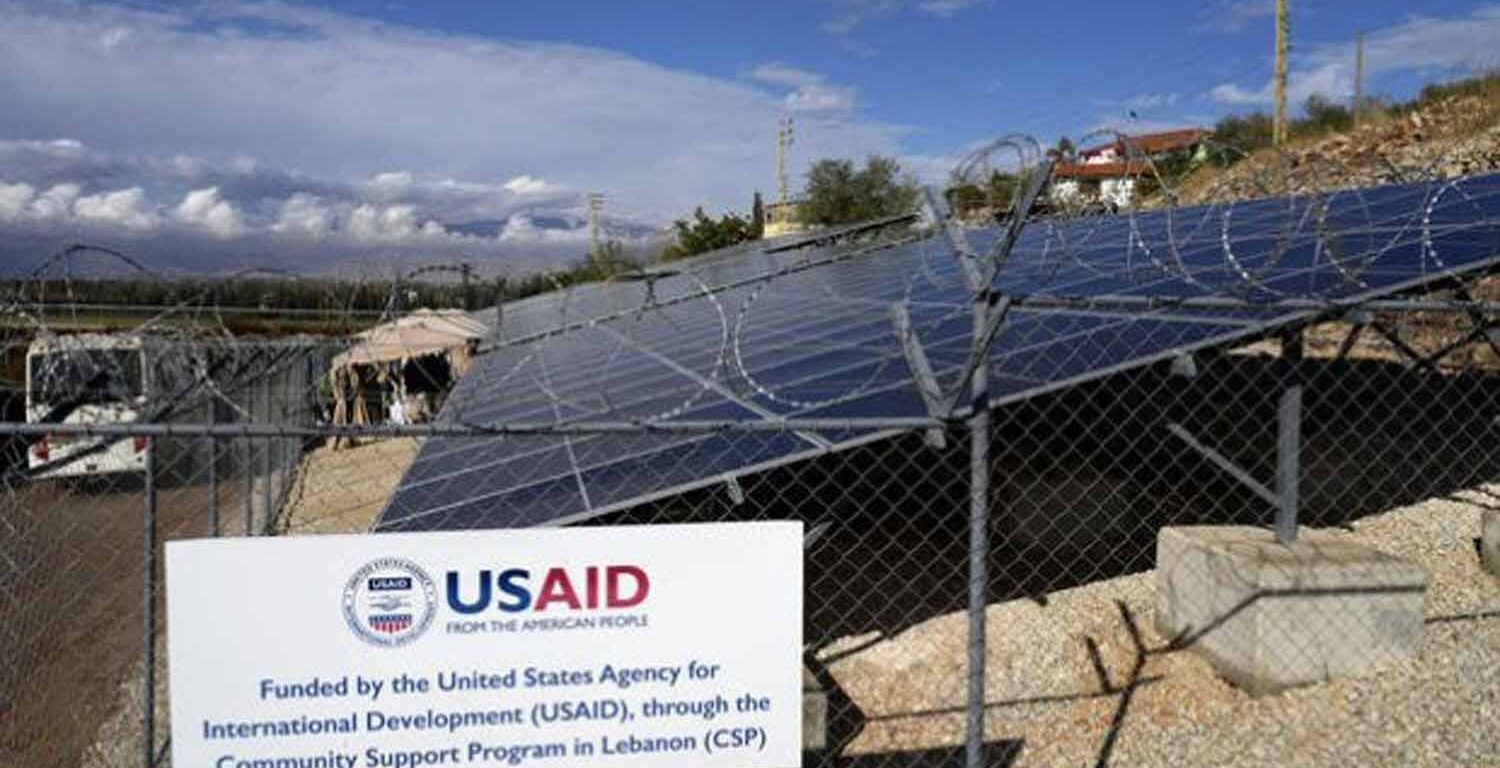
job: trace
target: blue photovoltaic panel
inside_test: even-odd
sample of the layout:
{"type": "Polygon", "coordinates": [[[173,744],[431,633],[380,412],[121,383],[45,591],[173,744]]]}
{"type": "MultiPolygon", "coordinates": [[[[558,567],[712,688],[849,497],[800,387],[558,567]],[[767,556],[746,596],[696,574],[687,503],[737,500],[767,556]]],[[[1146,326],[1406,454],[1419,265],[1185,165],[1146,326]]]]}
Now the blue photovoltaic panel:
{"type": "MultiPolygon", "coordinates": [[[[902,306],[943,390],[954,392],[967,360],[972,333],[970,301],[957,260],[940,235],[854,256],[824,248],[765,253],[750,245],[667,266],[653,280],[599,284],[533,297],[478,316],[497,327],[495,350],[479,357],[445,404],[440,421],[474,424],[700,420],[748,421],[779,417],[919,417],[928,415],[890,316],[893,304],[902,306]]],[[[1129,215],[1040,220],[1030,223],[993,283],[1001,293],[1022,299],[1009,313],[989,353],[991,394],[997,403],[1013,401],[1182,352],[1260,336],[1311,314],[1274,305],[1287,297],[1353,301],[1409,290],[1451,274],[1490,268],[1500,255],[1500,175],[1444,183],[1404,185],[1339,193],[1323,199],[1284,198],[1129,215]],[[1251,305],[1222,310],[1161,306],[1027,307],[1026,297],[1152,297],[1163,301],[1216,296],[1247,300],[1251,305]]],[[[744,473],[869,441],[880,433],[873,429],[828,436],[774,432],[646,433],[428,439],[377,524],[381,531],[525,526],[575,521],[744,473]]],[[[967,232],[972,247],[982,254],[999,236],[993,229],[967,232]]]]}

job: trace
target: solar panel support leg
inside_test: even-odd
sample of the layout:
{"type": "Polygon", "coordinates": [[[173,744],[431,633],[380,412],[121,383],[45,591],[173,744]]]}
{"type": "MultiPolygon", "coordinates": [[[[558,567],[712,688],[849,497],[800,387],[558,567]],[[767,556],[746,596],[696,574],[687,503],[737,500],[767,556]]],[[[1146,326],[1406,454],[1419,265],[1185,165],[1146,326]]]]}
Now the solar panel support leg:
{"type": "Polygon", "coordinates": [[[1230,459],[1197,439],[1182,424],[1173,422],[1168,425],[1168,431],[1180,439],[1195,451],[1235,479],[1270,505],[1279,508],[1280,498],[1277,494],[1258,481],[1248,472],[1237,465],[1230,459]]]}
{"type": "Polygon", "coordinates": [[[1287,387],[1281,394],[1278,410],[1278,455],[1277,488],[1278,504],[1276,520],[1276,536],[1282,544],[1290,544],[1296,541],[1298,520],[1300,463],[1299,459],[1302,386],[1298,384],[1287,387]]]}
{"type": "MultiPolygon", "coordinates": [[[[990,444],[990,399],[987,383],[988,365],[980,364],[972,369],[972,412],[969,418],[971,445],[971,463],[968,598],[968,682],[966,714],[966,768],[982,768],[984,764],[984,722],[986,691],[986,615],[988,591],[990,444]]],[[[973,316],[973,333],[976,343],[986,335],[994,292],[983,291],[976,293],[973,316]]]]}

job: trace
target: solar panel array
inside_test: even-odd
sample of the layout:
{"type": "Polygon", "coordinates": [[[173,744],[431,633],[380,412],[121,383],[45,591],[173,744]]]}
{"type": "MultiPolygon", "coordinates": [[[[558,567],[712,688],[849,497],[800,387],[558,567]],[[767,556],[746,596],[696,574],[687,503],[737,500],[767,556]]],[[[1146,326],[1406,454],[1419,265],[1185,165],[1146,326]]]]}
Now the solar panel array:
{"type": "MultiPolygon", "coordinates": [[[[891,315],[902,310],[944,393],[957,393],[973,342],[971,295],[949,241],[938,235],[862,252],[855,246],[766,253],[750,246],[686,262],[649,280],[597,284],[535,297],[481,315],[495,328],[496,347],[479,358],[448,399],[438,421],[461,424],[714,421],[739,422],[786,418],[871,419],[930,415],[891,315]]],[[[1285,299],[1355,302],[1419,288],[1451,275],[1488,269],[1500,260],[1500,174],[1445,183],[1401,185],[1334,194],[1111,216],[1042,219],[1030,223],[1003,266],[980,260],[1000,294],[1016,298],[988,353],[990,396],[1000,405],[1181,353],[1266,335],[1320,311],[1285,299]],[[1229,296],[1243,301],[1205,308],[1190,300],[1229,296]]],[[[574,522],[735,476],[880,439],[891,432],[873,421],[836,432],[639,432],[515,437],[444,437],[428,439],[378,522],[379,531],[525,526],[574,522]]],[[[999,236],[994,229],[967,232],[973,251],[984,254],[999,236]]]]}

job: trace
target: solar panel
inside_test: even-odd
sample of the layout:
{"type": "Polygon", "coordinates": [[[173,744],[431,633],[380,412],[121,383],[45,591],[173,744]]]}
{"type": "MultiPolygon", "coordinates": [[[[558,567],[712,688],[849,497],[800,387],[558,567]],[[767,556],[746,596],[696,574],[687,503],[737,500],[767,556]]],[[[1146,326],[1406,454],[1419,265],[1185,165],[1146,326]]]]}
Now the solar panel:
{"type": "MultiPolygon", "coordinates": [[[[901,306],[943,392],[956,392],[972,345],[971,298],[948,242],[938,235],[864,252],[850,245],[766,253],[747,247],[673,265],[648,280],[584,286],[521,301],[500,311],[495,348],[480,358],[451,394],[438,420],[466,424],[713,421],[738,422],[780,418],[887,418],[929,416],[890,313],[901,306]]],[[[1313,196],[1110,216],[1043,219],[1030,223],[992,285],[1014,301],[988,355],[991,397],[1001,405],[1189,351],[1240,342],[1316,316],[1321,308],[1287,299],[1356,302],[1418,288],[1448,276],[1491,268],[1500,258],[1500,174],[1447,183],[1402,185],[1313,196]],[[1194,299],[1235,298],[1220,305],[1194,299]]],[[[836,435],[781,432],[647,432],[509,437],[435,437],[426,441],[377,524],[379,530],[509,527],[573,522],[762,469],[881,439],[891,432],[857,425],[836,435]]],[[[994,229],[968,232],[971,247],[982,252],[999,238],[994,229]]]]}

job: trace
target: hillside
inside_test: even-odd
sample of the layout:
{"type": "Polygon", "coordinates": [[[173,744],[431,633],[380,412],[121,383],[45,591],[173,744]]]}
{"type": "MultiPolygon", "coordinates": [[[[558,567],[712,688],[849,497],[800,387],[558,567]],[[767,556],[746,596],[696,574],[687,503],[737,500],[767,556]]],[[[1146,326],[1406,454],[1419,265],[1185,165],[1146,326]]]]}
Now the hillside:
{"type": "MultiPolygon", "coordinates": [[[[1429,182],[1500,171],[1500,74],[1428,87],[1417,100],[1371,114],[1358,129],[1305,137],[1282,148],[1263,148],[1227,168],[1202,166],[1189,174],[1167,194],[1148,201],[1149,208],[1168,205],[1227,204],[1255,198],[1291,194],[1319,194],[1403,182],[1429,182]]],[[[1493,343],[1464,343],[1474,329],[1473,318],[1462,314],[1421,312],[1400,316],[1381,316],[1406,345],[1431,358],[1440,369],[1500,370],[1500,348],[1493,343]]],[[[1347,322],[1333,321],[1313,325],[1306,331],[1307,357],[1332,358],[1342,354],[1351,358],[1406,362],[1406,356],[1391,340],[1375,333],[1350,335],[1354,328],[1347,322]],[[1347,351],[1340,348],[1350,337],[1359,339],[1347,351]]],[[[1500,275],[1492,275],[1471,283],[1467,297],[1444,291],[1443,296],[1500,302],[1500,275]]],[[[1275,343],[1244,347],[1246,353],[1280,354],[1275,343]]]]}
{"type": "MultiPolygon", "coordinates": [[[[1358,129],[1301,138],[1282,148],[1262,148],[1228,168],[1203,166],[1174,186],[1176,204],[1227,203],[1251,198],[1286,194],[1317,193],[1395,183],[1458,177],[1500,171],[1500,76],[1492,75],[1425,89],[1421,97],[1409,103],[1381,110],[1368,109],[1364,122],[1358,129]]],[[[1166,205],[1170,198],[1163,196],[1152,202],[1166,205]]]]}

